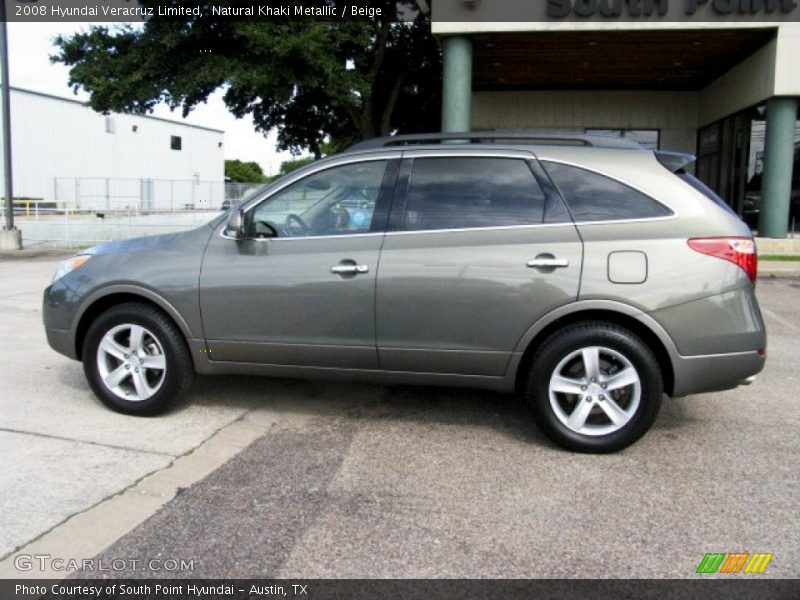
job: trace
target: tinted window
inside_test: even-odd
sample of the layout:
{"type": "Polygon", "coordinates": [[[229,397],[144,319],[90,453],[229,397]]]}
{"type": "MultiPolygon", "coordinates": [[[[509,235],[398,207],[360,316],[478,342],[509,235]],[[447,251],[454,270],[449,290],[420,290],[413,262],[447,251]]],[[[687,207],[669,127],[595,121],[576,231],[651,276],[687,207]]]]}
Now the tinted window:
{"type": "Polygon", "coordinates": [[[542,223],[544,195],[525,160],[517,159],[491,158],[450,158],[415,158],[407,194],[404,230],[453,229],[521,225],[542,223]]]}
{"type": "Polygon", "coordinates": [[[558,163],[542,161],[547,171],[562,193],[576,221],[596,221],[653,218],[671,215],[672,213],[668,208],[646,195],[630,187],[615,180],[585,169],[558,163]]]}
{"type": "Polygon", "coordinates": [[[348,164],[330,168],[310,175],[288,186],[265,201],[254,210],[251,222],[252,235],[273,235],[276,231],[279,237],[300,237],[362,233],[371,231],[373,218],[387,163],[384,159],[348,164]]]}

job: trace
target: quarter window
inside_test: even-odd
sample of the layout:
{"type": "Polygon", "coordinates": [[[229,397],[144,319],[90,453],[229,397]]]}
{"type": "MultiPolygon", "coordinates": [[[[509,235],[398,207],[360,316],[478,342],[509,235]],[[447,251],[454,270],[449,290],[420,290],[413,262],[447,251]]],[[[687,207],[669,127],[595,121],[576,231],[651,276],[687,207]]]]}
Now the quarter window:
{"type": "Polygon", "coordinates": [[[541,161],[545,168],[565,199],[575,221],[598,221],[654,218],[672,215],[672,211],[652,198],[616,180],[582,168],[553,162],[541,161]]]}
{"type": "Polygon", "coordinates": [[[419,230],[454,229],[538,224],[542,222],[545,194],[534,177],[529,165],[522,159],[459,157],[415,159],[407,194],[406,209],[403,228],[410,231],[419,230]]]}

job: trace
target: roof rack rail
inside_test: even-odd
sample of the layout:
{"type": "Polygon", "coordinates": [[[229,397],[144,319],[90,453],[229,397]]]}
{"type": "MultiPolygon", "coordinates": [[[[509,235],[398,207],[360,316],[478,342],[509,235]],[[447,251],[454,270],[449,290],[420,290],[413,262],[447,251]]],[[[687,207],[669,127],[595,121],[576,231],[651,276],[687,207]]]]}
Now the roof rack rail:
{"type": "Polygon", "coordinates": [[[542,145],[566,145],[592,147],[633,149],[642,150],[642,146],[635,141],[618,137],[588,134],[570,134],[528,131],[481,131],[474,132],[407,134],[375,138],[357,143],[347,148],[346,152],[376,149],[395,146],[406,146],[452,142],[481,143],[532,143],[542,145]]]}

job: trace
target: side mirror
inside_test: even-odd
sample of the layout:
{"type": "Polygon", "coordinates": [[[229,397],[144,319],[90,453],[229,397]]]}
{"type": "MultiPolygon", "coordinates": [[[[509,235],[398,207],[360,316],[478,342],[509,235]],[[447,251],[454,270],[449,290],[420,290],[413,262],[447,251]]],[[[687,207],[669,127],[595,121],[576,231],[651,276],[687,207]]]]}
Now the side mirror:
{"type": "Polygon", "coordinates": [[[240,209],[235,209],[228,219],[223,232],[225,236],[235,239],[243,239],[245,236],[245,223],[244,212],[240,209]]]}

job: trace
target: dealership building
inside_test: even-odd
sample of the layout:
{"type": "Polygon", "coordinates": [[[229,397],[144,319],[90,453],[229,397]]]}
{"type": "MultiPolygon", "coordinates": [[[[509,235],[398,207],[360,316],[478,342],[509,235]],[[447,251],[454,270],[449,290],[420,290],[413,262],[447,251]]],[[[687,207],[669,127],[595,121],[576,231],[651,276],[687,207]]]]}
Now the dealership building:
{"type": "Polygon", "coordinates": [[[800,3],[793,0],[553,0],[522,2],[516,0],[446,0],[433,3],[433,30],[443,43],[443,131],[531,129],[558,132],[602,133],[630,137],[649,147],[696,154],[695,172],[764,237],[782,238],[800,228],[798,170],[798,102],[800,91],[800,3]]]}

